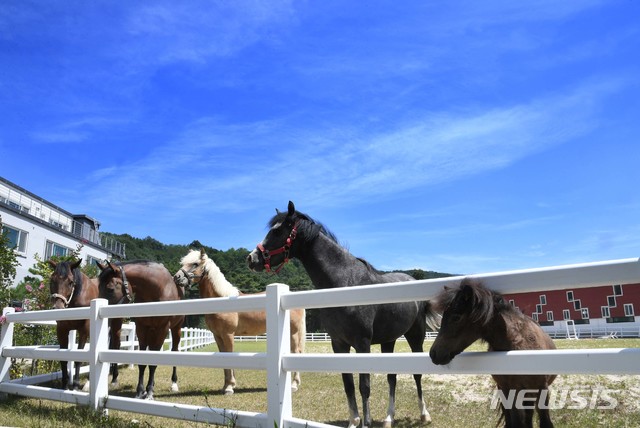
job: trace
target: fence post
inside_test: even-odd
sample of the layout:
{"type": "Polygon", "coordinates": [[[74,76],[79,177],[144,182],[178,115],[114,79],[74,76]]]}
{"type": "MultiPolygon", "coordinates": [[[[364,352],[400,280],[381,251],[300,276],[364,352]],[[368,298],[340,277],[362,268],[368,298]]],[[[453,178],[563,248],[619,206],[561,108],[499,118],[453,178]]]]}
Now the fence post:
{"type": "MultiPolygon", "coordinates": [[[[1,352],[4,348],[13,345],[14,323],[6,321],[6,314],[15,312],[15,308],[11,307],[5,307],[2,314],[5,323],[2,323],[0,343],[0,382],[6,382],[10,381],[10,377],[11,359],[3,356],[1,352]]],[[[0,393],[0,400],[5,400],[9,395],[5,393],[0,393]]]]}
{"type": "Polygon", "coordinates": [[[280,302],[281,296],[289,292],[289,287],[284,284],[272,284],[267,286],[266,295],[267,339],[267,427],[272,427],[284,428],[284,420],[292,417],[291,377],[291,373],[282,369],[282,355],[290,350],[290,312],[282,309],[280,302]]]}
{"type": "Polygon", "coordinates": [[[99,357],[101,352],[108,350],[109,342],[109,327],[108,318],[100,318],[99,313],[100,308],[108,305],[107,300],[98,298],[91,301],[90,308],[90,344],[89,356],[90,372],[90,405],[92,409],[98,411],[102,409],[105,416],[109,410],[104,409],[105,401],[108,395],[108,386],[109,364],[101,361],[99,357]]]}

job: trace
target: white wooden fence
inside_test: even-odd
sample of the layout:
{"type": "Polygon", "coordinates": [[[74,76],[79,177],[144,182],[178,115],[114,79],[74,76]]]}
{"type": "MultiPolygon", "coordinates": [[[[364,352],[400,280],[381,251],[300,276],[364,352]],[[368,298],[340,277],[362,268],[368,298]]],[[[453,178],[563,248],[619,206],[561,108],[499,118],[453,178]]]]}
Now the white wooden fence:
{"type": "MultiPolygon", "coordinates": [[[[7,313],[0,341],[0,393],[21,395],[91,406],[94,410],[106,412],[110,409],[224,425],[232,419],[237,427],[321,427],[327,425],[292,417],[290,379],[292,371],[315,372],[462,374],[640,374],[640,349],[630,348],[539,351],[479,352],[463,353],[446,366],[435,366],[425,354],[289,354],[289,310],[296,308],[317,308],[421,300],[433,298],[444,285],[456,286],[461,277],[435,279],[339,289],[316,290],[291,293],[284,284],[270,284],[265,295],[109,306],[104,299],[93,300],[90,308],[18,313],[7,313]],[[218,353],[212,352],[182,353],[108,350],[108,318],[140,316],[253,311],[265,308],[267,315],[267,353],[218,353]],[[110,363],[267,370],[267,413],[223,409],[120,397],[108,394],[108,371],[110,363]],[[53,360],[74,360],[90,363],[90,392],[67,391],[20,384],[9,380],[10,358],[35,358],[53,360]],[[91,343],[88,350],[64,350],[28,347],[17,347],[12,344],[14,323],[83,318],[91,319],[91,343]]],[[[640,283],[640,258],[623,260],[476,275],[494,290],[506,293],[640,283]]]]}

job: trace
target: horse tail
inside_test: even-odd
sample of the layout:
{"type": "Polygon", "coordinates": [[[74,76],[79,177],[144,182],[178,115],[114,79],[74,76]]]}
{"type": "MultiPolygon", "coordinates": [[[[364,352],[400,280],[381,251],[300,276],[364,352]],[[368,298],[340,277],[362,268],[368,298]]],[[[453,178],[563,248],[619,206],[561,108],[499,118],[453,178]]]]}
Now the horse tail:
{"type": "Polygon", "coordinates": [[[440,326],[441,319],[441,315],[436,309],[434,304],[430,301],[425,301],[423,306],[424,310],[424,316],[426,321],[427,327],[433,331],[439,330],[440,326]]]}

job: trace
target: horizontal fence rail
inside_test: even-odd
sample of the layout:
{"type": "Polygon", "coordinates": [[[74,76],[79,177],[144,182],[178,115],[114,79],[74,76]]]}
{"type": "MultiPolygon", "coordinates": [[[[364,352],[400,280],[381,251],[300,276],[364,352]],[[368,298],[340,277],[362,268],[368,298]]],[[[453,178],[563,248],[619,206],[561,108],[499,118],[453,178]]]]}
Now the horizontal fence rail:
{"type": "MultiPolygon", "coordinates": [[[[319,427],[325,424],[293,418],[290,381],[292,371],[331,372],[490,374],[640,374],[640,349],[601,349],[493,352],[464,352],[447,366],[435,366],[426,354],[289,354],[289,310],[296,308],[319,308],[432,299],[445,285],[456,286],[463,277],[448,277],[435,279],[337,289],[290,292],[285,284],[271,284],[265,295],[109,306],[104,299],[95,299],[88,308],[16,313],[7,312],[0,342],[0,393],[37,397],[90,406],[99,411],[118,410],[225,425],[231,420],[239,427],[319,427]],[[107,376],[109,363],[267,370],[267,414],[132,399],[108,394],[107,376]],[[109,350],[107,320],[111,318],[176,315],[193,315],[217,312],[267,311],[267,353],[185,353],[109,350]],[[10,359],[17,357],[85,361],[89,363],[91,389],[89,393],[53,389],[15,383],[9,380],[10,359]],[[91,342],[88,350],[63,350],[39,347],[17,347],[12,344],[14,324],[53,320],[86,319],[91,320],[91,342]]],[[[636,258],[613,261],[475,275],[469,276],[482,279],[489,288],[505,293],[591,287],[604,285],[640,283],[640,260],[636,258]]]]}

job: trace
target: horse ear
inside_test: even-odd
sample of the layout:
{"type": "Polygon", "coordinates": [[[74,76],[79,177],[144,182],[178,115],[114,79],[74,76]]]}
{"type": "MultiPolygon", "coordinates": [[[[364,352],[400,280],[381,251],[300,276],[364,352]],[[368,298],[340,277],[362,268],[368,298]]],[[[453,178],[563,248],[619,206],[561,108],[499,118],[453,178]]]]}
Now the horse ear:
{"type": "Polygon", "coordinates": [[[295,213],[295,207],[293,202],[291,201],[289,201],[288,206],[288,215],[291,216],[295,213]]]}
{"type": "Polygon", "coordinates": [[[117,273],[118,272],[117,268],[118,267],[114,265],[109,261],[106,262],[108,266],[109,267],[115,272],[113,273],[117,273]]]}
{"type": "Polygon", "coordinates": [[[202,260],[206,255],[204,248],[201,248],[200,252],[200,256],[202,260]]]}
{"type": "Polygon", "coordinates": [[[71,266],[72,270],[75,269],[77,269],[80,265],[82,261],[82,259],[78,259],[78,260],[74,262],[71,266]]]}
{"type": "Polygon", "coordinates": [[[55,271],[55,269],[57,265],[57,263],[51,259],[47,260],[47,262],[51,268],[52,267],[55,271]]]}
{"type": "Polygon", "coordinates": [[[99,262],[96,262],[97,267],[101,270],[99,271],[103,271],[105,270],[107,266],[106,265],[99,262]]]}

